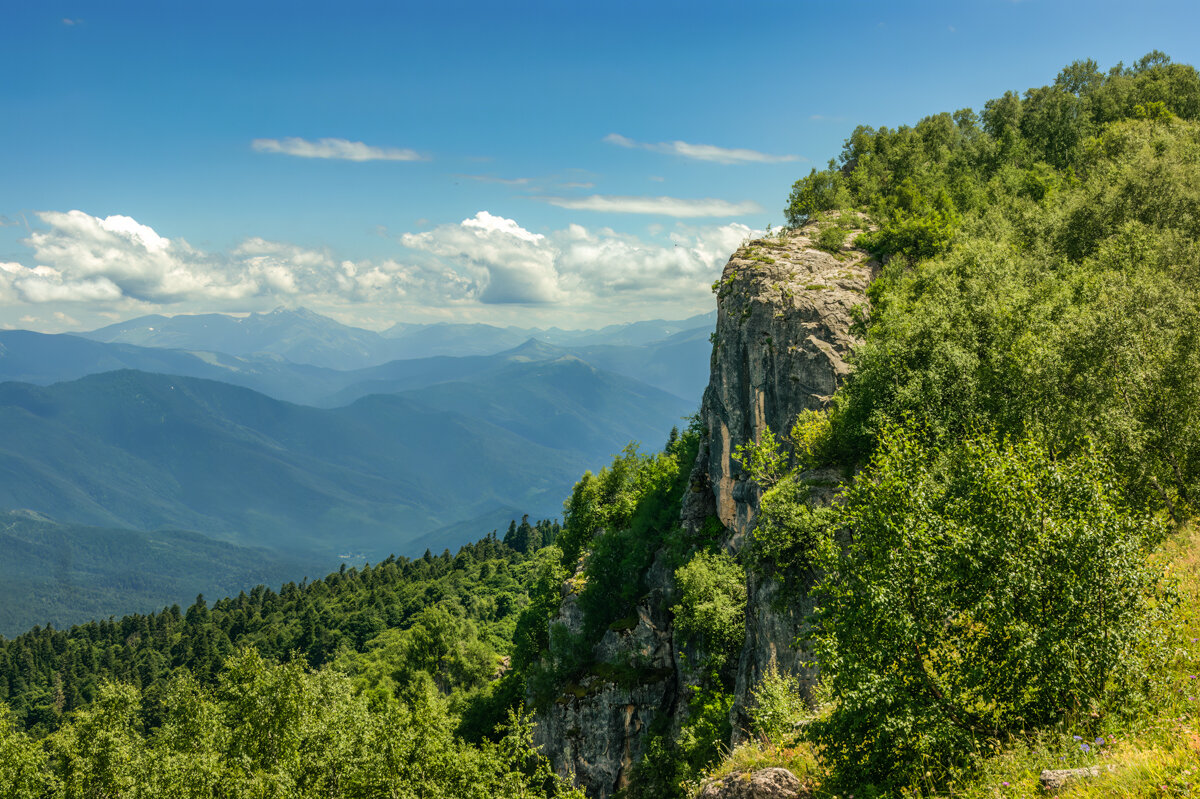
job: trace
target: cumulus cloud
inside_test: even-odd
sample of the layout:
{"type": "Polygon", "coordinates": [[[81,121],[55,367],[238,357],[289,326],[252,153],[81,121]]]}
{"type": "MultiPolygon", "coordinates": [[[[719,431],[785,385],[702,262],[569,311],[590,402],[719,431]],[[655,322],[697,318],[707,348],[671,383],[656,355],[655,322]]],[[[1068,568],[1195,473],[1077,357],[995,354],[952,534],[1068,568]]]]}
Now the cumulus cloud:
{"type": "Polygon", "coordinates": [[[228,254],[209,254],[194,249],[183,240],[163,237],[150,227],[126,216],[95,217],[77,210],[68,212],[41,212],[37,217],[49,227],[35,231],[22,241],[32,249],[37,266],[0,262],[0,299],[38,304],[56,302],[161,305],[202,302],[223,304],[262,298],[276,299],[334,297],[353,302],[400,296],[399,283],[391,276],[401,268],[394,264],[362,264],[336,259],[332,253],[259,238],[248,239],[228,254]]]}
{"type": "Polygon", "coordinates": [[[443,225],[424,233],[402,235],[401,242],[404,246],[448,259],[462,268],[461,277],[470,284],[470,292],[482,303],[549,303],[560,298],[554,266],[554,250],[546,243],[545,236],[527,231],[512,220],[482,211],[458,225],[443,225]]]}
{"type": "Polygon", "coordinates": [[[736,203],[713,198],[688,199],[665,196],[637,196],[592,195],[584,197],[563,197],[553,196],[538,198],[552,205],[568,209],[621,213],[651,214],[681,218],[712,217],[728,217],[762,212],[762,208],[758,203],[751,201],[736,203]]]}
{"type": "Polygon", "coordinates": [[[305,158],[345,160],[361,162],[378,160],[401,161],[415,161],[424,160],[423,156],[411,149],[372,146],[364,143],[337,138],[324,138],[313,141],[295,137],[281,139],[264,138],[252,140],[252,148],[259,152],[276,153],[305,158]]]}
{"type": "Polygon", "coordinates": [[[33,231],[24,242],[32,248],[39,265],[8,276],[12,286],[29,302],[114,300],[122,297],[158,303],[198,297],[235,298],[250,296],[255,290],[253,283],[222,269],[205,255],[194,250],[182,239],[173,241],[157,234],[153,229],[126,216],[116,215],[101,219],[77,210],[67,212],[41,212],[36,215],[50,229],[33,231]]]}
{"type": "Polygon", "coordinates": [[[594,230],[575,224],[548,234],[532,233],[514,221],[482,211],[457,225],[441,225],[429,231],[401,236],[401,244],[434,257],[446,272],[456,275],[457,299],[472,299],[484,303],[558,303],[569,306],[584,306],[622,298],[644,302],[669,298],[684,301],[704,301],[714,275],[740,242],[755,232],[739,223],[707,228],[679,225],[666,245],[651,243],[605,228],[594,230]]]}
{"type": "Polygon", "coordinates": [[[629,149],[640,149],[692,159],[723,164],[780,163],[802,160],[798,155],[775,155],[744,148],[725,148],[714,145],[690,143],[678,140],[656,143],[639,142],[617,133],[611,133],[604,138],[605,142],[629,149]]]}
{"type": "Polygon", "coordinates": [[[756,232],[743,224],[651,224],[644,237],[574,224],[558,230],[534,231],[509,218],[483,211],[459,222],[401,235],[395,256],[371,260],[347,260],[330,251],[252,236],[225,253],[206,253],[126,216],[95,217],[80,211],[39,213],[40,226],[23,240],[34,256],[32,263],[0,262],[0,305],[11,307],[10,319],[21,306],[41,305],[40,319],[49,319],[50,311],[94,318],[107,312],[247,310],[281,304],[340,310],[342,316],[405,314],[401,309],[419,309],[423,316],[442,314],[460,318],[501,317],[528,324],[531,312],[548,321],[556,311],[570,311],[573,320],[627,319],[691,314],[711,305],[708,287],[733,249],[756,232]]]}

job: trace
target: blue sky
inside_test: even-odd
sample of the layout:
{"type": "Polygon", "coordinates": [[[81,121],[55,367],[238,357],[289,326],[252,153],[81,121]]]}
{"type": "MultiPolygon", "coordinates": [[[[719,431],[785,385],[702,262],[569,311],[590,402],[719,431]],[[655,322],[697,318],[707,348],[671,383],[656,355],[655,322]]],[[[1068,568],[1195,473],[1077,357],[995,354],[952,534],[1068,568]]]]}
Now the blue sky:
{"type": "Polygon", "coordinates": [[[50,331],[87,328],[146,313],[261,310],[301,304],[354,324],[380,328],[398,321],[452,320],[576,327],[653,317],[680,318],[712,308],[709,286],[732,249],[750,232],[779,222],[791,182],[834,156],[855,124],[896,125],[1050,82],[1063,64],[1089,56],[1106,68],[1158,48],[1180,62],[1196,63],[1200,11],[1191,3],[939,2],[779,2],[193,3],[104,1],[7,3],[0,32],[0,108],[0,325],[50,331]]]}

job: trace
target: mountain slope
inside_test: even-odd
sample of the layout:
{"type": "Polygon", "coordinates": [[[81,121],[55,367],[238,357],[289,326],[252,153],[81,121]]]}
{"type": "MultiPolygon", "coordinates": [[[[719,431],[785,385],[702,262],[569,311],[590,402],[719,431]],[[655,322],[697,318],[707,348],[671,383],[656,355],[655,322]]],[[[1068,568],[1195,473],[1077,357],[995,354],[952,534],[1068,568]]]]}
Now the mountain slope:
{"type": "Polygon", "coordinates": [[[79,334],[95,340],[166,348],[210,350],[237,355],[264,353],[279,355],[295,362],[331,368],[357,368],[388,360],[392,357],[390,343],[376,332],[348,326],[302,308],[295,310],[279,308],[267,313],[252,313],[244,318],[220,314],[179,315],[171,317],[156,315],[142,317],[79,334]]]}
{"type": "Polygon", "coordinates": [[[220,352],[238,356],[271,354],[298,363],[343,370],[365,368],[394,360],[439,356],[488,355],[508,350],[533,337],[563,347],[602,345],[643,346],[694,328],[714,326],[715,314],[705,314],[678,321],[656,320],[611,325],[598,330],[573,330],[506,327],[478,324],[449,323],[429,324],[399,323],[381,333],[345,325],[303,308],[292,310],[280,308],[268,313],[252,313],[246,316],[212,314],[141,317],[76,335],[96,341],[149,347],[220,352]]]}
{"type": "Polygon", "coordinates": [[[8,431],[0,444],[0,508],[29,508],[69,523],[142,529],[176,526],[252,545],[279,546],[328,554],[348,549],[374,557],[405,550],[405,543],[426,532],[503,508],[518,507],[542,516],[557,516],[566,493],[582,470],[598,467],[634,435],[649,441],[661,440],[687,407],[670,395],[570,360],[538,372],[519,362],[515,372],[500,372],[491,383],[449,385],[426,393],[369,396],[335,409],[306,408],[218,382],[129,371],[112,372],[46,387],[17,383],[0,384],[0,428],[8,431]]]}
{"type": "Polygon", "coordinates": [[[317,563],[259,548],[240,547],[192,532],[161,530],[151,532],[61,524],[29,512],[0,512],[0,635],[13,636],[37,624],[62,628],[115,613],[151,612],[173,604],[190,604],[199,592],[211,595],[234,594],[262,583],[277,583],[309,571],[320,574],[329,568],[330,562],[317,563]]]}
{"type": "Polygon", "coordinates": [[[353,379],[352,373],[293,362],[274,355],[232,355],[217,352],[173,349],[96,341],[71,334],[43,334],[30,331],[0,331],[0,381],[17,381],[44,385],[81,378],[88,375],[123,369],[217,380],[252,389],[280,399],[308,404],[339,389],[353,379]]]}

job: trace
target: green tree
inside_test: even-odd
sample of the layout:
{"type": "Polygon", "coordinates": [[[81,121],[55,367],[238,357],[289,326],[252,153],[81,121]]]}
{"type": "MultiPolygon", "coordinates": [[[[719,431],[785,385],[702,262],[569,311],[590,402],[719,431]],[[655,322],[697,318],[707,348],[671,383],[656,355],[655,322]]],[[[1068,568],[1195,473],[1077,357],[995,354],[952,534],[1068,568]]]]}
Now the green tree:
{"type": "Polygon", "coordinates": [[[1163,530],[1153,519],[1131,512],[1122,500],[1106,464],[1092,452],[1061,460],[1033,441],[1005,443],[984,435],[937,452],[912,433],[895,428],[886,431],[875,456],[846,492],[837,527],[854,532],[843,546],[831,536],[822,549],[818,643],[836,709],[815,727],[815,735],[846,783],[889,790],[920,783],[941,786],[967,768],[983,740],[1050,725],[1070,715],[1112,711],[1130,698],[1142,673],[1138,653],[1162,604],[1157,601],[1158,579],[1144,558],[1163,530]]]}

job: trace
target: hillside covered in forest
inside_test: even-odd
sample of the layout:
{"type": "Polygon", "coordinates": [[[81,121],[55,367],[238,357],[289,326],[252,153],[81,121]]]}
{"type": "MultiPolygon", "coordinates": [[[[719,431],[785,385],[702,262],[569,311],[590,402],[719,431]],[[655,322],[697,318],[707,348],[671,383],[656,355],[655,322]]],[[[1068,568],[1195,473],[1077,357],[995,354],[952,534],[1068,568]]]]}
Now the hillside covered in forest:
{"type": "Polygon", "coordinates": [[[1195,796],[1200,768],[1200,535],[1194,519],[1200,497],[1200,73],[1155,51],[1126,67],[1074,61],[1049,84],[893,128],[856,127],[835,160],[796,181],[785,210],[789,226],[743,243],[713,286],[718,311],[709,381],[699,413],[655,454],[629,447],[600,472],[583,474],[565,501],[563,523],[522,521],[459,551],[344,569],[323,579],[59,630],[37,628],[0,644],[0,796],[673,797],[1029,796],[1049,785],[1064,796],[1195,796]]]}

